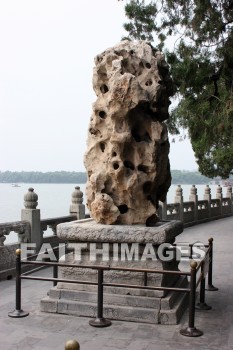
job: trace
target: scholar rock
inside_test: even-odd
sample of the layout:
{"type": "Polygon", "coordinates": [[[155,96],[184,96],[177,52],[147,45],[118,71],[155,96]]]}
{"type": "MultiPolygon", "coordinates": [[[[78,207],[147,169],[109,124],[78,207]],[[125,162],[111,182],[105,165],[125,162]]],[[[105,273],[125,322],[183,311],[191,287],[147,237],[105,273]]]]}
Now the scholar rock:
{"type": "Polygon", "coordinates": [[[93,113],[90,121],[86,152],[84,160],[88,175],[88,179],[86,188],[87,204],[92,217],[96,222],[106,224],[141,224],[154,225],[158,220],[158,201],[164,201],[171,182],[170,168],[168,156],[169,148],[167,129],[164,122],[168,117],[169,96],[173,93],[173,86],[168,67],[162,54],[144,41],[132,42],[125,40],[116,46],[108,49],[101,54],[96,56],[93,77],[93,87],[98,99],[93,105],[93,113]]]}

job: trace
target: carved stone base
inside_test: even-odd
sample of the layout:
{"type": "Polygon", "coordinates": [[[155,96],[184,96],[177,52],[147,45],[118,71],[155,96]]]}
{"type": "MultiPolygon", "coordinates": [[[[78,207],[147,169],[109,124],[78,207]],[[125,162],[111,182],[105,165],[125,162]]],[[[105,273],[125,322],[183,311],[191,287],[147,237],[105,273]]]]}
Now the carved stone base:
{"type": "MultiPolygon", "coordinates": [[[[70,253],[66,256],[66,262],[79,266],[102,265],[108,267],[134,268],[138,269],[165,270],[178,271],[178,262],[175,253],[171,259],[165,262],[159,258],[159,248],[161,244],[166,242],[173,243],[177,235],[183,231],[182,223],[178,221],[160,222],[154,227],[147,227],[143,225],[128,226],[124,225],[105,225],[97,224],[91,219],[70,223],[60,224],[58,228],[58,236],[69,243],[74,248],[74,252],[70,253]],[[97,249],[102,249],[105,244],[107,256],[105,262],[102,255],[96,255],[96,260],[92,261],[93,253],[91,244],[97,249]],[[134,247],[136,251],[126,260],[125,247],[130,250],[134,247]],[[154,252],[151,259],[150,254],[143,260],[143,254],[148,253],[151,248],[154,252]],[[81,243],[83,248],[81,252],[77,247],[81,243]],[[135,260],[135,256],[140,258],[135,260]],[[77,252],[81,253],[78,257],[77,252]]],[[[127,287],[111,286],[104,286],[104,318],[152,323],[176,324],[181,316],[187,301],[186,294],[174,292],[167,292],[160,290],[150,290],[130,287],[130,285],[144,286],[145,276],[144,272],[117,271],[111,270],[104,270],[104,283],[127,284],[127,287]]],[[[91,317],[96,317],[97,305],[97,285],[86,285],[85,281],[97,283],[97,270],[89,268],[62,267],[59,272],[62,279],[73,279],[78,280],[80,284],[58,283],[57,287],[50,290],[49,297],[44,298],[41,302],[41,310],[47,312],[53,312],[91,317]]],[[[186,287],[188,282],[186,278],[175,274],[147,273],[146,280],[146,286],[161,287],[165,286],[186,287]]],[[[175,252],[172,247],[170,253],[175,252]]]]}

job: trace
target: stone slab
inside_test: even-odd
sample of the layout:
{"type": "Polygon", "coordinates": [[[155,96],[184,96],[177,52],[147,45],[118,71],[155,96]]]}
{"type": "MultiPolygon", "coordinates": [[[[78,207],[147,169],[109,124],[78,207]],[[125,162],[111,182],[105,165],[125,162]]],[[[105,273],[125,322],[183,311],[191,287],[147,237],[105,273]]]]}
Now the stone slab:
{"type": "MultiPolygon", "coordinates": [[[[159,316],[159,323],[165,325],[171,325],[176,324],[178,323],[187,307],[189,298],[187,297],[189,296],[188,293],[183,293],[178,295],[178,299],[175,302],[170,310],[168,309],[160,309],[159,316]]],[[[177,295],[177,292],[175,292],[172,294],[176,293],[177,295]]]]}
{"type": "MultiPolygon", "coordinates": [[[[104,293],[104,304],[120,305],[125,306],[133,307],[154,308],[160,309],[160,299],[158,298],[137,296],[127,295],[114,294],[104,293]]],[[[79,291],[80,292],[69,290],[60,290],[60,299],[72,300],[74,301],[91,302],[96,303],[97,299],[97,293],[93,292],[79,291]]]]}
{"type": "MultiPolygon", "coordinates": [[[[149,290],[133,288],[127,288],[111,287],[107,286],[103,288],[106,293],[125,295],[144,296],[157,298],[162,296],[162,295],[161,291],[155,290],[149,290]]],[[[63,289],[77,291],[92,291],[97,292],[97,286],[93,285],[75,284],[60,282],[56,288],[63,289]]]]}
{"type": "Polygon", "coordinates": [[[177,220],[169,221],[163,221],[159,222],[152,227],[148,227],[145,225],[110,225],[98,224],[92,219],[86,219],[67,223],[58,224],[57,229],[57,236],[61,239],[66,241],[83,242],[94,242],[98,243],[102,242],[115,243],[137,243],[142,244],[151,243],[154,245],[159,245],[165,242],[171,243],[174,242],[176,236],[183,231],[183,223],[177,220]]]}
{"type": "MultiPolygon", "coordinates": [[[[103,316],[110,319],[115,320],[120,320],[138,322],[138,321],[146,323],[153,323],[158,324],[158,309],[151,309],[139,307],[126,306],[114,305],[107,305],[105,304],[103,308],[103,316]]],[[[75,301],[60,299],[58,302],[58,313],[59,313],[95,318],[97,314],[97,308],[96,303],[85,302],[75,301]]]]}
{"type": "MultiPolygon", "coordinates": [[[[161,309],[164,310],[168,310],[172,309],[177,300],[178,294],[177,296],[177,292],[168,292],[168,293],[165,297],[161,298],[161,309]]],[[[180,288],[188,288],[189,286],[189,284],[186,276],[180,276],[180,277],[175,286],[175,287],[180,288]]]]}

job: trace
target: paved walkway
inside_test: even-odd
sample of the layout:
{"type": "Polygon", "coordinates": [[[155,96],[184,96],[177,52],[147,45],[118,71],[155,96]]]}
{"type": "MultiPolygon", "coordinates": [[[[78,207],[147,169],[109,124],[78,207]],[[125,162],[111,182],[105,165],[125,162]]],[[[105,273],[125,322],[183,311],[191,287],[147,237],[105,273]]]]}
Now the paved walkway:
{"type": "MultiPolygon", "coordinates": [[[[186,312],[179,325],[173,326],[151,325],[140,323],[113,321],[111,327],[99,329],[89,326],[87,318],[43,313],[39,311],[39,301],[47,292],[51,286],[51,282],[44,282],[23,280],[22,285],[22,308],[30,313],[29,317],[18,319],[8,318],[8,312],[14,309],[15,295],[15,280],[0,282],[0,350],[27,350],[31,349],[38,350],[52,349],[64,350],[64,345],[68,339],[75,339],[79,341],[81,350],[164,350],[168,349],[179,350],[233,350],[233,261],[232,257],[233,229],[233,217],[231,217],[188,228],[179,236],[179,241],[195,242],[197,240],[207,243],[209,236],[214,238],[214,274],[213,284],[219,288],[219,292],[206,292],[206,302],[213,307],[211,311],[196,311],[196,327],[204,331],[204,336],[197,338],[188,338],[180,335],[179,330],[187,325],[188,313],[186,312]]],[[[39,275],[47,273],[44,269],[39,275]]]]}

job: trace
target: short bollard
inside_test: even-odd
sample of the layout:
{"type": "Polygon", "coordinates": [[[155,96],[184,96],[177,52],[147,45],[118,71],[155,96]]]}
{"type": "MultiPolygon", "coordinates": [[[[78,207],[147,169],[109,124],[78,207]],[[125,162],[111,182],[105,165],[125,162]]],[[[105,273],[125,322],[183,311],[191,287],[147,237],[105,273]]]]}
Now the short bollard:
{"type": "Polygon", "coordinates": [[[25,317],[29,315],[29,313],[22,310],[21,307],[21,277],[20,279],[21,271],[21,249],[17,249],[16,252],[16,306],[14,311],[8,313],[8,316],[11,317],[16,318],[20,318],[25,317]]]}
{"type": "MultiPolygon", "coordinates": [[[[59,266],[55,265],[53,267],[53,278],[58,278],[58,267],[59,266]]],[[[57,262],[59,258],[59,254],[57,249],[56,248],[55,253],[56,260],[57,262]]],[[[54,287],[57,286],[57,281],[53,281],[53,285],[54,287]]]]}
{"type": "Polygon", "coordinates": [[[103,269],[98,269],[98,286],[97,305],[97,318],[89,321],[89,324],[94,327],[107,327],[111,325],[111,321],[104,318],[103,315],[103,269]]]}
{"type": "Polygon", "coordinates": [[[144,286],[147,286],[148,278],[147,272],[144,272],[144,286]]]}
{"type": "Polygon", "coordinates": [[[212,282],[213,266],[213,238],[209,238],[210,253],[209,256],[210,260],[209,258],[209,263],[208,280],[208,284],[206,288],[207,291],[216,291],[219,289],[214,286],[213,286],[212,282]]]}
{"type": "MultiPolygon", "coordinates": [[[[206,304],[205,299],[205,279],[204,275],[203,276],[203,277],[200,283],[200,296],[199,303],[196,304],[196,309],[201,310],[208,310],[212,309],[212,307],[206,304]]],[[[202,268],[202,273],[203,275],[204,273],[204,270],[202,266],[202,268]]]]}
{"type": "Polygon", "coordinates": [[[80,347],[79,343],[75,340],[68,340],[65,345],[65,350],[80,350],[80,347]]]}
{"type": "Polygon", "coordinates": [[[197,262],[193,260],[190,264],[191,268],[190,288],[189,305],[189,320],[188,327],[180,330],[180,334],[184,336],[193,337],[197,337],[203,335],[203,332],[199,330],[195,327],[195,309],[196,289],[196,275],[197,271],[196,270],[197,266],[197,262]]]}

